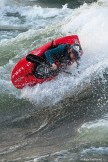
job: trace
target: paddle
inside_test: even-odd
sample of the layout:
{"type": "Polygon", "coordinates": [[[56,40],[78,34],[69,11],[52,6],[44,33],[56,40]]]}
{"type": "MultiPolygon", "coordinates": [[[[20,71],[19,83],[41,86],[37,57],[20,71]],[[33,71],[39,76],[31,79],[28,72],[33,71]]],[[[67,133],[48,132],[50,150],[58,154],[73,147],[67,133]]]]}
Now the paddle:
{"type": "Polygon", "coordinates": [[[44,61],[44,59],[42,59],[42,58],[37,56],[33,54],[29,54],[26,56],[26,60],[29,62],[36,63],[40,63],[44,61]]]}
{"type": "MultiPolygon", "coordinates": [[[[44,60],[44,59],[33,54],[29,54],[26,56],[26,60],[30,62],[35,63],[35,64],[38,63],[38,64],[43,62],[44,60]]],[[[72,75],[72,73],[61,69],[58,70],[67,74],[72,75]]]]}
{"type": "Polygon", "coordinates": [[[64,73],[72,75],[72,73],[67,71],[63,71],[64,73]]]}

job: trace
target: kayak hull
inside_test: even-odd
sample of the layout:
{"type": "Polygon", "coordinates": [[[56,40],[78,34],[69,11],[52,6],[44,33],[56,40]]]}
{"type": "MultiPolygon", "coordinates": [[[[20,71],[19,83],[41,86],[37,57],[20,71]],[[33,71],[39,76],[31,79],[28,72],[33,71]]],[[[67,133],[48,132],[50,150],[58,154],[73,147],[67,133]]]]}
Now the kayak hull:
{"type": "MultiPolygon", "coordinates": [[[[53,76],[49,78],[42,78],[40,79],[35,77],[33,73],[33,71],[34,63],[29,62],[26,60],[26,56],[22,58],[15,66],[12,71],[11,76],[11,80],[13,84],[16,88],[21,89],[26,86],[33,86],[39,83],[42,83],[46,81],[52,80],[55,76],[53,76]]],[[[77,35],[70,35],[72,36],[67,36],[59,38],[55,40],[54,41],[55,44],[58,45],[66,43],[71,44],[71,45],[75,43],[76,39],[80,44],[79,39],[77,35]]],[[[35,56],[42,57],[44,54],[51,46],[52,40],[51,42],[49,42],[38,48],[30,52],[30,54],[37,55],[35,56]]]]}

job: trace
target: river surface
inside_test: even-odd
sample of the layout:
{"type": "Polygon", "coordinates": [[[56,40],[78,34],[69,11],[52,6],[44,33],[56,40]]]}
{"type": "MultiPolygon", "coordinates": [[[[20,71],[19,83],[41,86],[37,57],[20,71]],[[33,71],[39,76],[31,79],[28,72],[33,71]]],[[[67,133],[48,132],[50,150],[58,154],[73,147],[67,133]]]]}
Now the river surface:
{"type": "Polygon", "coordinates": [[[0,0],[0,162],[89,162],[108,162],[108,0],[102,0],[94,1],[92,0],[72,0],[58,0],[54,1],[46,0],[0,0]],[[64,73],[61,74],[51,81],[31,87],[27,87],[21,90],[16,89],[12,84],[10,78],[11,72],[16,63],[24,56],[34,49],[54,39],[64,36],[74,34],[78,34],[84,53],[81,59],[81,64],[79,68],[80,74],[78,72],[75,64],[67,69],[72,75],[64,73]]]}

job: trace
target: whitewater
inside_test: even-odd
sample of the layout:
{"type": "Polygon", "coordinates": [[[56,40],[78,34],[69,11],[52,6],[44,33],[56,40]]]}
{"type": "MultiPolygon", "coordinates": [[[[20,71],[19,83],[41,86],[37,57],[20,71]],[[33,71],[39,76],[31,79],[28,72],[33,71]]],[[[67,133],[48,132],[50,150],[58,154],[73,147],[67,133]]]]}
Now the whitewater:
{"type": "Polygon", "coordinates": [[[41,162],[45,161],[52,162],[61,162],[70,161],[74,162],[93,161],[108,161],[108,49],[107,45],[108,39],[108,4],[107,0],[100,0],[96,2],[82,4],[78,7],[70,8],[67,3],[61,7],[50,7],[47,3],[47,7],[40,4],[35,1],[29,1],[23,2],[15,0],[5,1],[0,0],[0,133],[0,161],[37,162],[41,162]],[[67,35],[71,35],[76,33],[79,37],[84,53],[81,59],[81,64],[79,68],[80,74],[79,74],[75,64],[67,69],[72,75],[62,73],[53,80],[33,87],[26,87],[21,90],[16,89],[12,84],[10,78],[11,72],[16,63],[24,56],[34,49],[54,39],[67,35]]]}

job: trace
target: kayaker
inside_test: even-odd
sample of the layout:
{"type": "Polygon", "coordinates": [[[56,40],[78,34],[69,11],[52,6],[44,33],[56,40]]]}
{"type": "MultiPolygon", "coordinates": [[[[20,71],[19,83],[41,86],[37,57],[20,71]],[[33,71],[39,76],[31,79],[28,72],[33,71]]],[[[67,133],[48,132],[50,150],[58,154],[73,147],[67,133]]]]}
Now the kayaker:
{"type": "Polygon", "coordinates": [[[51,66],[52,70],[57,70],[57,64],[56,66],[55,61],[64,62],[64,63],[71,62],[74,60],[76,61],[77,65],[78,66],[79,66],[79,62],[81,53],[82,53],[82,49],[80,45],[77,41],[74,42],[76,43],[72,45],[68,44],[62,44],[52,49],[49,49],[49,50],[45,52],[46,59],[47,61],[51,66]]]}

